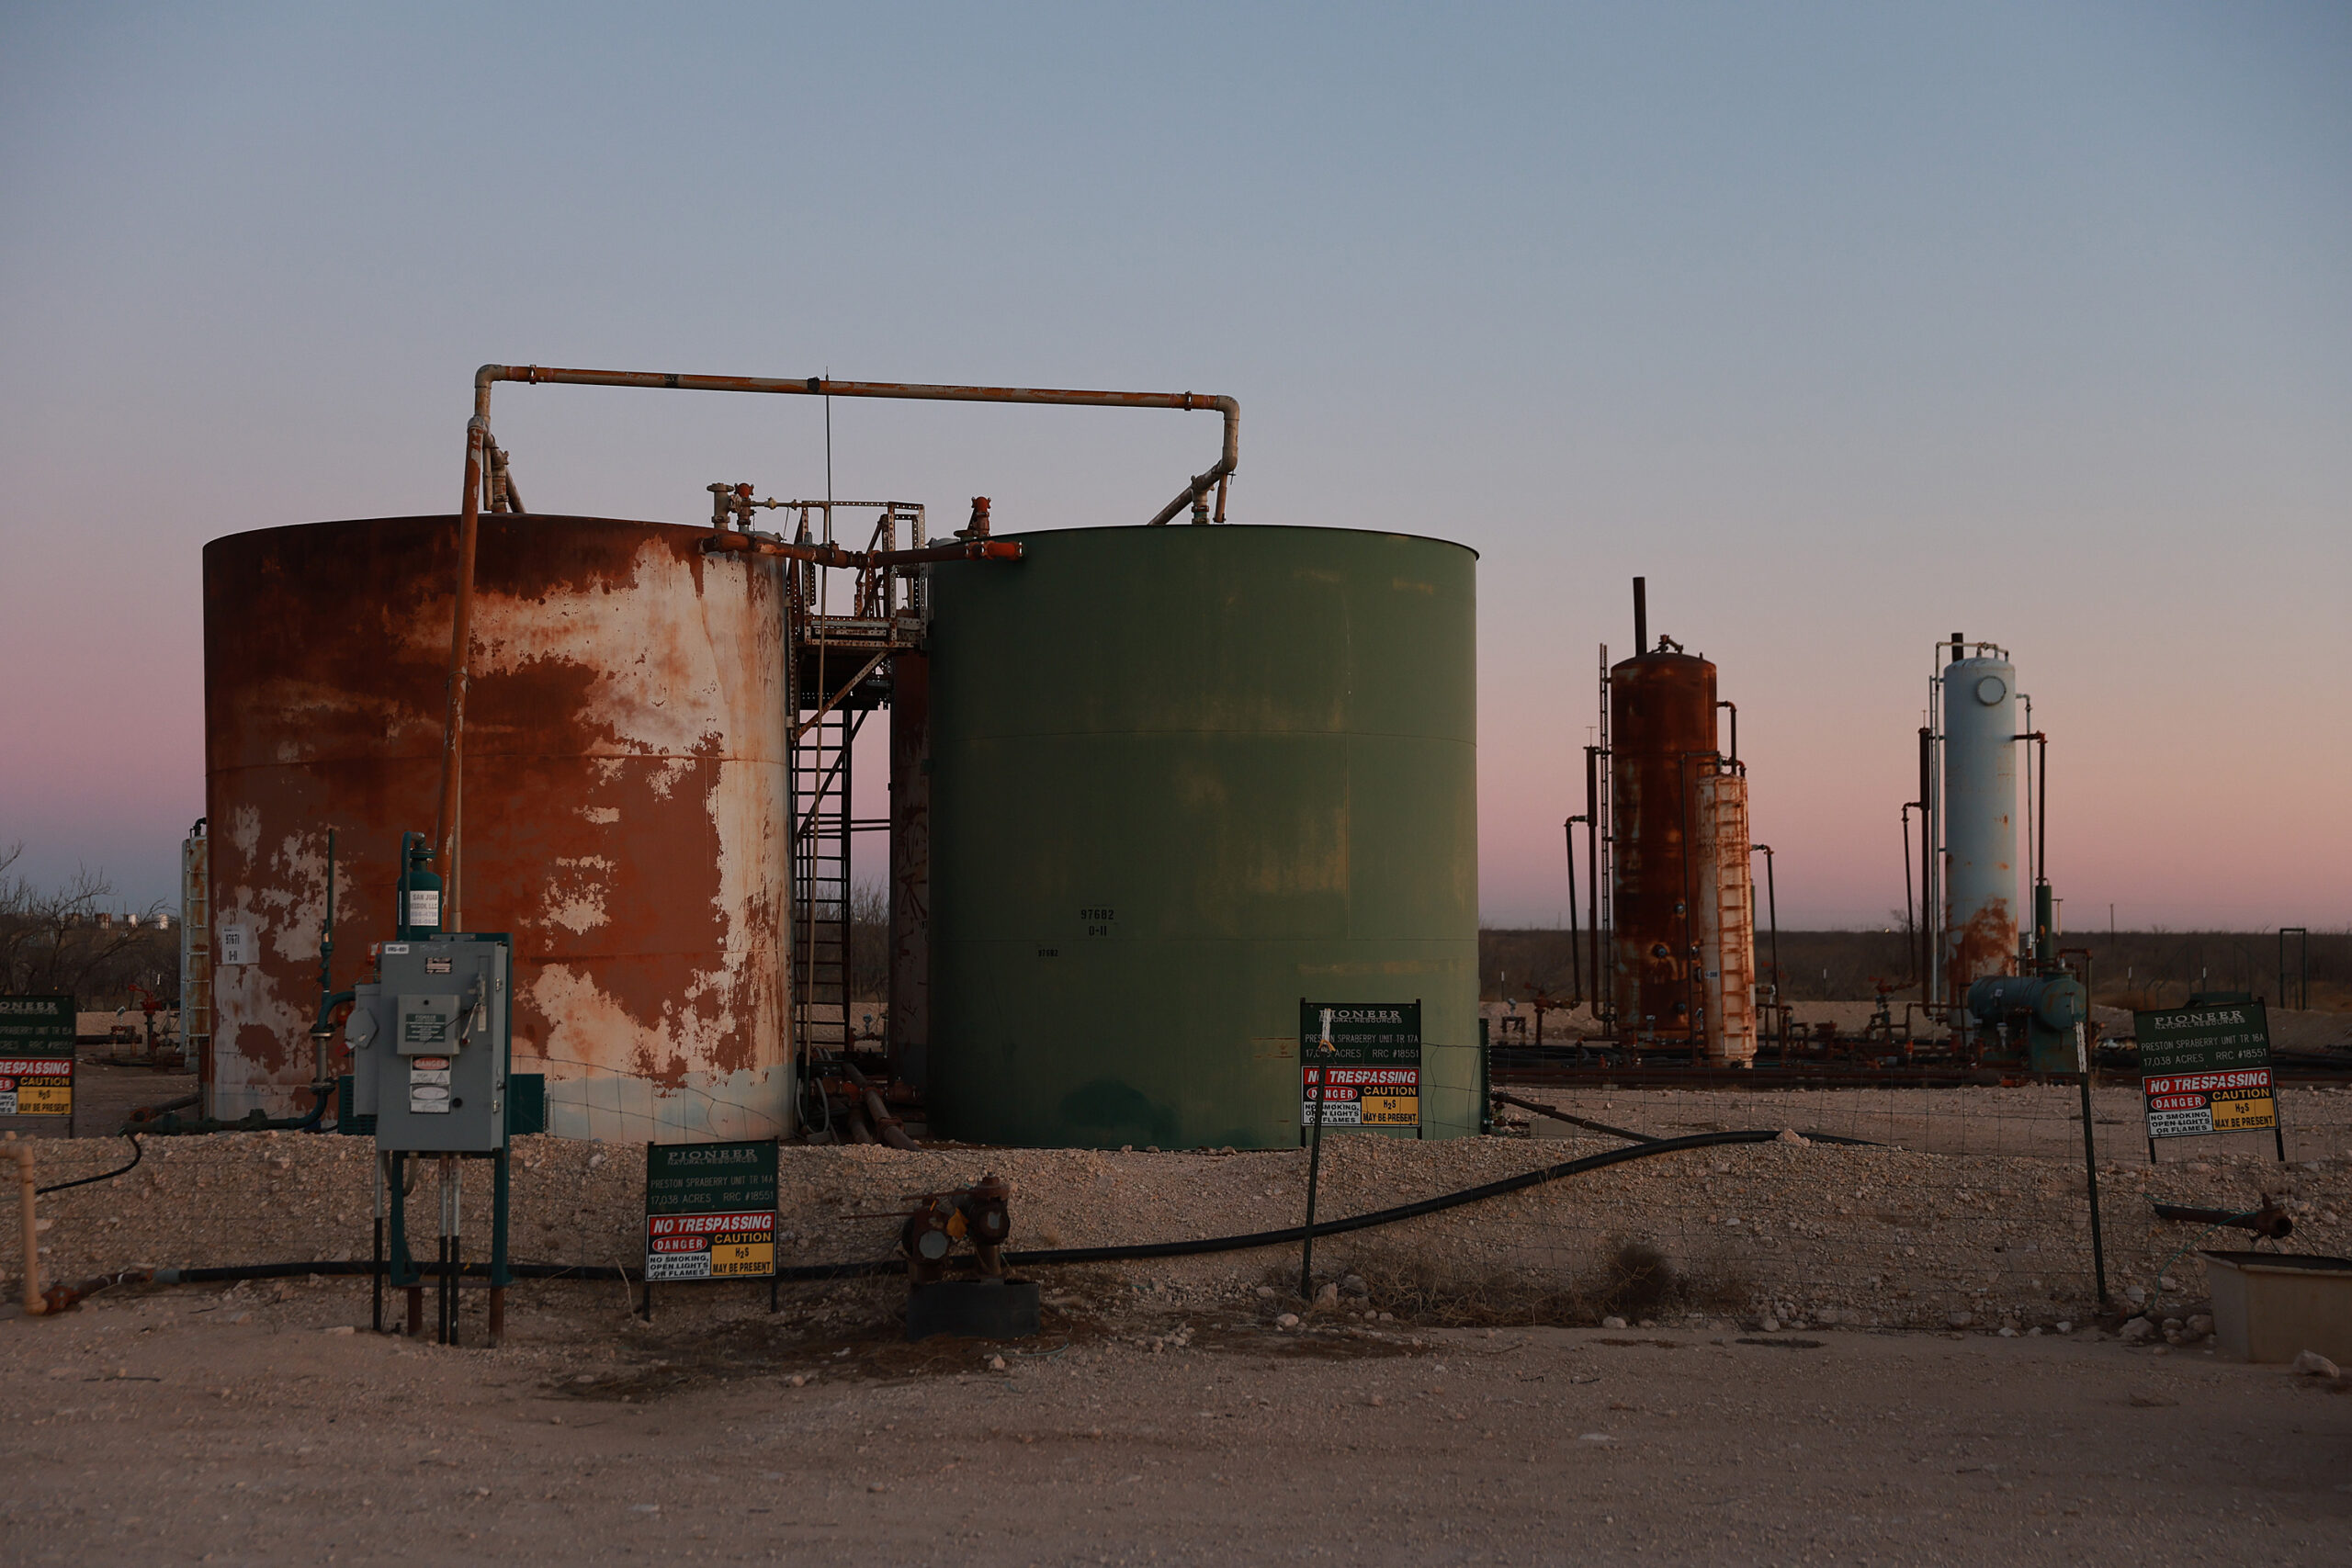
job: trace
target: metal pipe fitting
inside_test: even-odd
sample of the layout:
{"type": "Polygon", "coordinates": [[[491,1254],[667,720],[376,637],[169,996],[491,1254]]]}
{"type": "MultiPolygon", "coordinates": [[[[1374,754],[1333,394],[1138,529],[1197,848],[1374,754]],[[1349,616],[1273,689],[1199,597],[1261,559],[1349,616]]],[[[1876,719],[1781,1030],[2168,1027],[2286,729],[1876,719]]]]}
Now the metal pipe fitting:
{"type": "Polygon", "coordinates": [[[6,1151],[17,1165],[20,1197],[21,1232],[24,1271],[21,1302],[26,1315],[42,1315],[48,1309],[40,1289],[38,1240],[36,1156],[29,1141],[20,1139],[10,1144],[6,1151]]]}

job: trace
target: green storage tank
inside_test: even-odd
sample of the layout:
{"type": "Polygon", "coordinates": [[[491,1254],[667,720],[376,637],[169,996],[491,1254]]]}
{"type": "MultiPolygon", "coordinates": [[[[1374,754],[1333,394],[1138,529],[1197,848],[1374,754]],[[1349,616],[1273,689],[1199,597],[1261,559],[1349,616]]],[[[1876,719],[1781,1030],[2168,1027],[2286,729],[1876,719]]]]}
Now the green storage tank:
{"type": "Polygon", "coordinates": [[[1422,1003],[1421,1137],[1461,1136],[1478,1130],[1474,551],[1442,540],[1369,531],[1238,525],[1080,529],[1023,536],[1020,564],[934,570],[931,627],[931,1014],[927,1102],[936,1134],[974,1142],[1049,1146],[1283,1147],[1300,1139],[1299,1002],[1422,1003]]]}

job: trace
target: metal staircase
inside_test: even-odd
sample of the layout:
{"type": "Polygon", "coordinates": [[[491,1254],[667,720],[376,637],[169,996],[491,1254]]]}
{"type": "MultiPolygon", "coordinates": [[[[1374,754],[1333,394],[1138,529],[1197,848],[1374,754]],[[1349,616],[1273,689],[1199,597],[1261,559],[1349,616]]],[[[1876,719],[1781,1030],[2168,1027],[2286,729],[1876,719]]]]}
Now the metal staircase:
{"type": "Polygon", "coordinates": [[[803,1056],[844,1051],[848,1044],[853,822],[851,806],[853,745],[867,712],[837,707],[818,716],[794,747],[793,947],[794,1037],[803,1056]]]}

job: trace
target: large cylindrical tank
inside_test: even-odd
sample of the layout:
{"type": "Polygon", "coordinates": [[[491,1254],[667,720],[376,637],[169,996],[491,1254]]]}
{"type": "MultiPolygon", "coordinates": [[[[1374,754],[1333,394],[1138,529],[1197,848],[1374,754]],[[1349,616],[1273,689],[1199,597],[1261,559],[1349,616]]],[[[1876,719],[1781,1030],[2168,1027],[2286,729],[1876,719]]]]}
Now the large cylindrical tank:
{"type": "Polygon", "coordinates": [[[1621,661],[1610,670],[1611,875],[1613,999],[1622,1037],[1688,1039],[1704,998],[1691,962],[1696,935],[1694,857],[1690,844],[1694,788],[1700,775],[1714,772],[1717,749],[1716,667],[1705,659],[1657,649],[1621,661]]]}
{"type": "MultiPolygon", "coordinates": [[[[581,517],[494,514],[481,519],[462,809],[461,906],[468,929],[511,933],[514,945],[514,1068],[547,1074],[552,1132],[628,1140],[751,1137],[787,1132],[793,1098],[786,1021],[788,780],[782,570],[773,562],[701,555],[706,529],[581,517]]],[[[335,985],[347,987],[391,929],[401,834],[435,829],[455,566],[456,519],[430,515],[273,528],[214,540],[204,550],[207,769],[216,956],[230,927],[248,961],[218,968],[210,1090],[215,1114],[305,1110],[330,829],[335,830],[335,985]]]]}
{"type": "Polygon", "coordinates": [[[2005,658],[1978,656],[1953,660],[1942,669],[1943,773],[1943,836],[1946,853],[1944,960],[1946,996],[1956,1003],[1965,1000],[1973,979],[2014,972],[2018,947],[2018,903],[2016,680],[2014,669],[2005,658]]]}
{"type": "Polygon", "coordinates": [[[930,633],[932,917],[928,1103],[935,1130],[958,1139],[1046,1145],[1295,1146],[1301,1133],[1300,1002],[1422,1003],[1422,1135],[1463,1135],[1478,1126],[1474,552],[1439,540],[1374,532],[1238,525],[1082,529],[1024,535],[1022,562],[934,568],[930,633]]]}

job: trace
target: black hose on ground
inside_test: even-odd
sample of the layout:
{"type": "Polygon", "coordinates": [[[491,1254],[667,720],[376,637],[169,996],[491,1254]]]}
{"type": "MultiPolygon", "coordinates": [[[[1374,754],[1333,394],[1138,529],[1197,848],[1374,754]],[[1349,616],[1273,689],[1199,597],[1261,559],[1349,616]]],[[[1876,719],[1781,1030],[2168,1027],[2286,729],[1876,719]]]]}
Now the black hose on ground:
{"type": "Polygon", "coordinates": [[[126,1132],[121,1134],[129,1139],[134,1152],[130,1161],[116,1169],[100,1174],[35,1189],[37,1197],[74,1188],[107,1180],[125,1174],[137,1167],[143,1156],[143,1149],[135,1134],[126,1132]]]}
{"type": "MultiPolygon", "coordinates": [[[[1776,1130],[1750,1129],[1638,1143],[1409,1203],[1336,1220],[1317,1222],[1317,1237],[1376,1227],[1440,1212],[1628,1161],[1706,1147],[1773,1142],[1781,1134],[1776,1130]]],[[[1007,1264],[1031,1266],[1142,1260],[1244,1250],[1301,1242],[1304,1225],[1237,1235],[1157,1243],[1004,1252],[1007,1264]]],[[[155,1270],[158,1283],[204,1283],[309,1275],[365,1276],[374,1273],[372,1261],[330,1263],[288,1263],[155,1270]]],[[[904,1270],[904,1260],[894,1258],[781,1268],[775,1278],[786,1282],[818,1281],[893,1274],[904,1270]]],[[[517,1279],[640,1279],[642,1271],[626,1265],[514,1264],[509,1272],[517,1279]]],[[[1815,1135],[1815,1141],[1866,1146],[1865,1141],[1815,1135]]],[[[470,1263],[461,1269],[466,1276],[489,1273],[487,1263],[470,1263]]],[[[417,1264],[421,1274],[438,1275],[436,1264],[417,1264]]]]}
{"type": "MultiPolygon", "coordinates": [[[[1526,1110],[1548,1118],[1637,1143],[1649,1143],[1661,1141],[1655,1135],[1618,1127],[1574,1115],[1539,1102],[1520,1098],[1496,1089],[1490,1097],[1494,1102],[1526,1110]]],[[[1818,1142],[1848,1146],[1875,1147],[1883,1146],[1871,1141],[1807,1131],[1799,1134],[1809,1142],[1818,1142]]]]}

